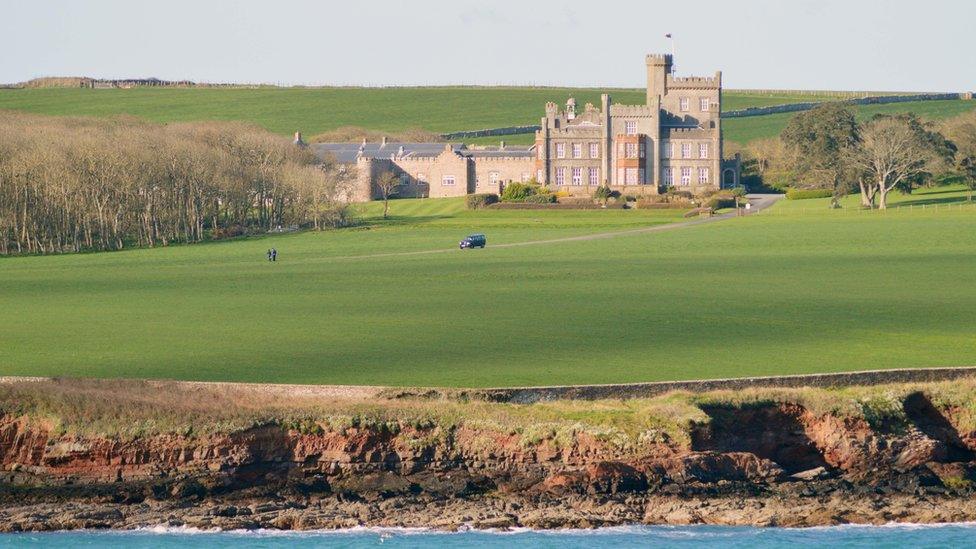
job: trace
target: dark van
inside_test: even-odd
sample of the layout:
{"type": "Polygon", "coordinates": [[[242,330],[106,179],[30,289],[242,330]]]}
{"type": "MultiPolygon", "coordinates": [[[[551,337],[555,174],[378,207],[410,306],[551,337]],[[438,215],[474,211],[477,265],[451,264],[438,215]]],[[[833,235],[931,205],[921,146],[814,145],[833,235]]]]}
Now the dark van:
{"type": "Polygon", "coordinates": [[[474,234],[465,238],[460,242],[459,247],[461,249],[473,248],[477,247],[484,248],[486,244],[486,236],[483,234],[474,234]]]}

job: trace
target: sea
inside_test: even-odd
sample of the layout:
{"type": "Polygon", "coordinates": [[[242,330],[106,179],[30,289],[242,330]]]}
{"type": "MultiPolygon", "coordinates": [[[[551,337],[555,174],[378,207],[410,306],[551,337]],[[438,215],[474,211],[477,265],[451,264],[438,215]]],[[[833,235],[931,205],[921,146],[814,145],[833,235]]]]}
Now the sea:
{"type": "Polygon", "coordinates": [[[601,547],[720,547],[777,548],[781,547],[858,548],[931,548],[976,547],[976,523],[929,525],[842,526],[805,528],[764,528],[705,526],[642,526],[580,530],[539,531],[535,530],[439,532],[421,529],[382,529],[362,528],[334,531],[291,532],[271,531],[216,532],[177,528],[163,528],[121,532],[115,531],[94,531],[0,534],[0,548],[81,547],[116,548],[229,548],[233,549],[314,547],[337,548],[501,548],[516,547],[520,549],[552,548],[565,549],[601,547]]]}

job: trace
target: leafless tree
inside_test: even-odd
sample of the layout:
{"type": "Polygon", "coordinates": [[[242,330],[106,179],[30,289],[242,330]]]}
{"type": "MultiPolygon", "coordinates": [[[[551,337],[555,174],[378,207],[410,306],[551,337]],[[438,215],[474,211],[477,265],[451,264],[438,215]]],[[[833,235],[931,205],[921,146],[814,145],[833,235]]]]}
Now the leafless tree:
{"type": "Polygon", "coordinates": [[[155,246],[178,242],[195,242],[248,230],[267,230],[283,223],[317,228],[340,225],[348,221],[349,179],[335,162],[322,163],[306,150],[292,145],[288,139],[255,127],[236,123],[205,123],[158,125],[127,118],[107,119],[62,118],[0,112],[0,253],[51,253],[85,250],[110,250],[130,246],[155,246]]]}
{"type": "Polygon", "coordinates": [[[384,203],[383,218],[387,220],[388,216],[389,199],[397,194],[400,186],[400,177],[390,171],[379,174],[376,181],[377,188],[384,203]]]}

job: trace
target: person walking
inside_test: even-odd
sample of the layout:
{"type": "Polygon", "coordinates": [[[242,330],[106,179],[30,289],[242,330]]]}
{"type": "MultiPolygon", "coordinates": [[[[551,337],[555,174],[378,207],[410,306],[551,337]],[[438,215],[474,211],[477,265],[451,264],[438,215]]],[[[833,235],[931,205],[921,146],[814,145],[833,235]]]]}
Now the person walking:
{"type": "Polygon", "coordinates": [[[276,261],[277,251],[275,248],[272,248],[271,251],[271,259],[273,262],[276,261]]]}
{"type": "Polygon", "coordinates": [[[268,249],[267,254],[267,259],[269,262],[272,261],[272,249],[268,249]]]}

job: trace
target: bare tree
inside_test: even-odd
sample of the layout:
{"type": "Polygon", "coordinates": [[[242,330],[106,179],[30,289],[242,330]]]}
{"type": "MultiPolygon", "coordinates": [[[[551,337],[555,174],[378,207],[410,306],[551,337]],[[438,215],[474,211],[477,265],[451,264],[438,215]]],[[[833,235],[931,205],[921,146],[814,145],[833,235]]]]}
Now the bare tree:
{"type": "Polygon", "coordinates": [[[850,152],[849,157],[855,167],[864,175],[861,180],[862,196],[870,196],[872,201],[877,193],[879,209],[886,209],[888,193],[897,186],[925,173],[940,160],[932,141],[914,117],[879,117],[866,124],[862,130],[860,143],[850,152]]]}
{"type": "Polygon", "coordinates": [[[306,150],[294,146],[285,138],[245,124],[229,123],[205,123],[158,125],[127,118],[109,119],[62,118],[0,112],[0,253],[52,253],[84,250],[108,250],[131,246],[153,246],[179,242],[194,242],[248,230],[265,230],[282,223],[318,228],[345,224],[350,193],[347,178],[334,162],[321,162],[306,150]]]}
{"type": "Polygon", "coordinates": [[[388,213],[389,199],[397,194],[401,183],[399,176],[390,171],[380,173],[376,181],[377,188],[384,203],[383,216],[384,220],[388,218],[388,213]]]}

